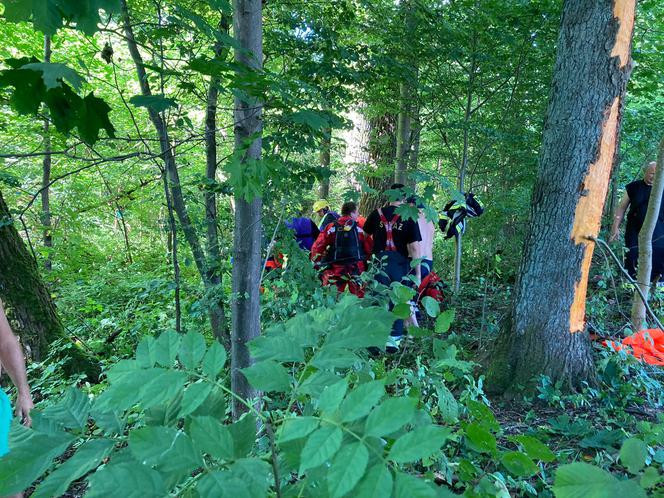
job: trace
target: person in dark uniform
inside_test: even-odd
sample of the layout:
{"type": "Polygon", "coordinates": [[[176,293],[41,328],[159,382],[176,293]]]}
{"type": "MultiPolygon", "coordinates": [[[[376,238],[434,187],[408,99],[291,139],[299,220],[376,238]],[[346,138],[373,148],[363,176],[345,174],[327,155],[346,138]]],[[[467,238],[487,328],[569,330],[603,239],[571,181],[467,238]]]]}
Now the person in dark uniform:
{"type": "MultiPolygon", "coordinates": [[[[619,228],[627,211],[627,219],[625,233],[625,246],[627,250],[625,257],[625,267],[632,278],[636,278],[636,269],[638,261],[638,237],[646,216],[650,194],[656,171],[656,162],[650,162],[644,168],[643,179],[632,182],[626,186],[626,193],[617,208],[615,213],[609,242],[615,241],[619,235],[619,228]]],[[[651,282],[657,280],[664,272],[664,203],[662,203],[652,239],[653,254],[652,261],[651,282]]]]}

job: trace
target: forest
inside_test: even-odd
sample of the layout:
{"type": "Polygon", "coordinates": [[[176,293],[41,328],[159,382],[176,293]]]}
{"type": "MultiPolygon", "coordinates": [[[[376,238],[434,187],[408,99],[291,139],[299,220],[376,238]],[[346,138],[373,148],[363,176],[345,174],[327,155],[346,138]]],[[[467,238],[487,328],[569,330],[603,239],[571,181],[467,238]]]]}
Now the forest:
{"type": "Polygon", "coordinates": [[[8,453],[0,458],[0,496],[305,498],[664,497],[664,288],[658,281],[664,267],[664,121],[664,1],[637,0],[0,0],[0,185],[0,301],[24,355],[33,410],[23,413],[15,376],[0,369],[0,389],[17,409],[8,434],[8,453]]]}

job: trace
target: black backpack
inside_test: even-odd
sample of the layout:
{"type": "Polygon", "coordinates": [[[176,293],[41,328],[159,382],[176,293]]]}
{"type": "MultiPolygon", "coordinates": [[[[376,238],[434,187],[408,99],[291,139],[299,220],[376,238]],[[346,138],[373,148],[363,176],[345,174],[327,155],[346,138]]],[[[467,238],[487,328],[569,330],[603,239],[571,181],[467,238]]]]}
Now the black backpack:
{"type": "Polygon", "coordinates": [[[363,249],[359,239],[359,235],[357,225],[355,221],[349,220],[343,224],[335,221],[335,238],[334,247],[330,248],[325,259],[326,263],[338,263],[349,264],[361,261],[365,258],[363,249]]]}

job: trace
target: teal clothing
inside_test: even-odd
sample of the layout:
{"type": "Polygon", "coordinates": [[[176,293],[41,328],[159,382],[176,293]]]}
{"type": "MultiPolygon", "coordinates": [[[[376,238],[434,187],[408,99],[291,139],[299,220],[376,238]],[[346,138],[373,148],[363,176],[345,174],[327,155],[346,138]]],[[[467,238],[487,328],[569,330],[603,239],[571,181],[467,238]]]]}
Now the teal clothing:
{"type": "Polygon", "coordinates": [[[0,458],[9,452],[9,448],[8,444],[9,440],[9,433],[12,417],[12,408],[9,399],[4,391],[0,388],[0,458]]]}

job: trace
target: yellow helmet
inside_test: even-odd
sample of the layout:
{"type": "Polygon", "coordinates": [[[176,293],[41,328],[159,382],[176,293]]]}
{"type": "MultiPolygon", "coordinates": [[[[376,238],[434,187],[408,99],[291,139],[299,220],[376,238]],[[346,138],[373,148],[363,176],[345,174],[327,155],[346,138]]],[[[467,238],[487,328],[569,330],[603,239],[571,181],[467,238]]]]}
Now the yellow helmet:
{"type": "Polygon", "coordinates": [[[314,213],[327,207],[329,207],[329,204],[327,200],[322,199],[315,202],[314,201],[313,207],[313,211],[314,213]]]}

